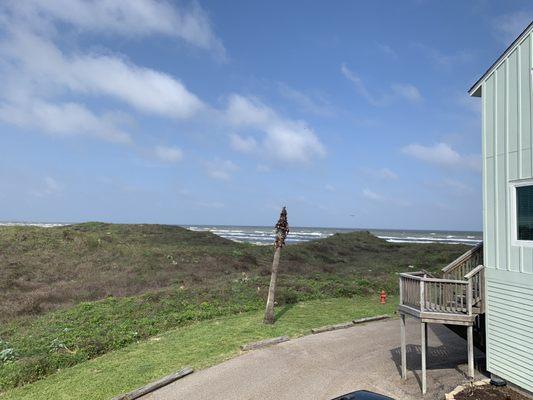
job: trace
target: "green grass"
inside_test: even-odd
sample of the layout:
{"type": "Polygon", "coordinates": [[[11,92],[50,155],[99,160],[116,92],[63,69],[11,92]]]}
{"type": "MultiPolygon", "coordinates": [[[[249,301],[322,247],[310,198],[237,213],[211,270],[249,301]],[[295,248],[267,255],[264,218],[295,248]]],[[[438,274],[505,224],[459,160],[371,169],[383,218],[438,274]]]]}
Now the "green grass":
{"type": "MultiPolygon", "coordinates": [[[[34,382],[53,373],[173,329],[209,319],[262,309],[266,301],[273,247],[232,242],[207,232],[192,232],[177,226],[86,223],[71,226],[45,229],[33,227],[0,227],[0,391],[34,382]]],[[[467,250],[468,246],[439,244],[405,244],[389,243],[366,232],[354,232],[334,235],[326,239],[286,246],[282,252],[276,299],[279,306],[318,299],[376,295],[382,288],[394,295],[398,286],[397,273],[408,270],[408,264],[434,272],[467,250]]]]}
{"type": "Polygon", "coordinates": [[[262,324],[263,311],[255,311],[198,322],[162,334],[60,371],[42,380],[4,393],[2,400],[40,400],[46,398],[52,398],[56,400],[79,399],[106,400],[121,393],[130,391],[147,383],[187,366],[191,366],[197,370],[210,366],[237,355],[241,344],[276,336],[286,335],[293,337],[309,334],[310,328],[348,321],[352,319],[382,314],[393,314],[398,299],[393,295],[386,305],[381,305],[377,296],[369,297],[342,298],[311,301],[288,305],[277,309],[278,320],[272,327],[262,324]]]}

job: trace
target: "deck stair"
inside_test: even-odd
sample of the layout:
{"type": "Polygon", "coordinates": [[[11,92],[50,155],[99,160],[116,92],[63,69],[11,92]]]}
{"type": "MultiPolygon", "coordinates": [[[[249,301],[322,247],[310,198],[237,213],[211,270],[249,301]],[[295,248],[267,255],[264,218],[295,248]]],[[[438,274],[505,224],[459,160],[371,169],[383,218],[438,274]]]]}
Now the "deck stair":
{"type": "Polygon", "coordinates": [[[402,369],[402,377],[406,379],[405,328],[405,317],[409,316],[419,319],[421,324],[422,346],[422,392],[426,393],[426,381],[425,376],[427,337],[427,323],[435,323],[444,324],[454,331],[467,339],[469,364],[468,373],[471,378],[474,374],[473,349],[475,343],[479,348],[484,348],[484,315],[485,311],[484,288],[483,245],[480,243],[443,268],[441,277],[437,277],[424,270],[400,274],[400,301],[398,309],[401,319],[402,369]]]}

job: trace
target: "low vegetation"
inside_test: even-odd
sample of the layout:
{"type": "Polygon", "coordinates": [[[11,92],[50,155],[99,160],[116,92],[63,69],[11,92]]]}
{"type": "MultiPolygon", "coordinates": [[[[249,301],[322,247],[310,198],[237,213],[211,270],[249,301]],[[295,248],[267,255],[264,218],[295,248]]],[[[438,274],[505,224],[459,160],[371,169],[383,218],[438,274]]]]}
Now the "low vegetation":
{"type": "MultiPolygon", "coordinates": [[[[58,228],[0,227],[0,385],[3,390],[32,382],[60,370],[176,328],[203,321],[262,309],[267,294],[272,248],[228,241],[207,232],[193,232],[174,226],[89,223],[58,228]]],[[[347,234],[338,234],[326,239],[286,247],[283,252],[279,278],[278,307],[310,300],[359,296],[375,296],[382,288],[393,294],[397,289],[397,273],[413,265],[417,268],[438,269],[465,251],[467,247],[441,244],[394,244],[383,241],[366,232],[355,232],[347,234]]]]}
{"type": "Polygon", "coordinates": [[[317,300],[280,307],[277,311],[277,322],[273,325],[262,324],[263,310],[212,319],[195,323],[169,331],[145,341],[140,341],[121,349],[61,371],[40,381],[6,392],[1,398],[5,400],[40,400],[44,399],[65,400],[89,399],[94,400],[107,400],[119,394],[128,392],[187,366],[191,366],[196,370],[219,363],[238,354],[240,345],[262,339],[284,335],[296,337],[309,333],[311,328],[348,321],[352,319],[383,314],[392,314],[396,306],[396,298],[392,297],[386,305],[379,304],[379,299],[375,296],[371,298],[363,297],[317,300]]]}

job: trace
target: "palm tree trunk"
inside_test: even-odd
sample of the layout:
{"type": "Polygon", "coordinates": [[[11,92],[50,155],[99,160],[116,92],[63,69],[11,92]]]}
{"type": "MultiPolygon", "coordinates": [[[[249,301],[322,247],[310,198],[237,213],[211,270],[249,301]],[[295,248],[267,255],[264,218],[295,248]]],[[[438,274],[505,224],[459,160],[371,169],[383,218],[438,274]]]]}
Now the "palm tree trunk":
{"type": "Polygon", "coordinates": [[[281,247],[276,247],[272,266],[271,277],[266,307],[264,321],[265,324],[272,324],[275,322],[274,311],[274,305],[275,297],[276,285],[279,263],[280,259],[281,247]]]}

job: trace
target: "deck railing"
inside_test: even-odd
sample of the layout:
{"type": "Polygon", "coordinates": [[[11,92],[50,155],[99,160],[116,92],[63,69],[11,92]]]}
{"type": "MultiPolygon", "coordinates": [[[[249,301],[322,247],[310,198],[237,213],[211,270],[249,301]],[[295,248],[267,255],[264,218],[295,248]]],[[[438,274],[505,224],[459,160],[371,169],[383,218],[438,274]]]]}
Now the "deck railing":
{"type": "Polygon", "coordinates": [[[484,273],[484,265],[474,263],[483,261],[482,243],[467,252],[443,269],[443,278],[436,278],[425,271],[410,272],[400,274],[400,305],[409,307],[425,313],[430,312],[437,313],[460,314],[471,316],[475,313],[484,313],[483,295],[484,273]]]}
{"type": "Polygon", "coordinates": [[[465,276],[472,271],[478,266],[483,264],[483,244],[482,242],[477,245],[462,255],[442,269],[442,277],[448,279],[462,280],[465,276]]]}

